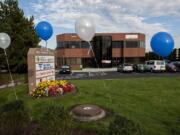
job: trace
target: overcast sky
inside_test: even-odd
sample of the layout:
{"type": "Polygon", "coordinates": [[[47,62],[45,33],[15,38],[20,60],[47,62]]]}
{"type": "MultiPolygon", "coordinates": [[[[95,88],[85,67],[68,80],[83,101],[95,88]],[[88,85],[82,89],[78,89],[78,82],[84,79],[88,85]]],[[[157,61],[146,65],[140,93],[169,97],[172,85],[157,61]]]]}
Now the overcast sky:
{"type": "MultiPolygon", "coordinates": [[[[41,21],[47,21],[51,23],[54,29],[54,33],[52,38],[48,41],[48,47],[52,48],[56,48],[56,35],[63,33],[70,33],[75,32],[74,28],[74,24],[77,19],[81,16],[88,15],[86,16],[91,16],[96,23],[96,32],[139,32],[146,34],[146,51],[150,50],[150,45],[149,43],[151,38],[156,32],[163,31],[169,32],[174,38],[175,42],[175,47],[180,47],[180,0],[120,0],[19,0],[19,5],[24,11],[27,17],[34,15],[36,24],[41,21]]],[[[41,41],[40,45],[45,45],[45,43],[41,41]]]]}

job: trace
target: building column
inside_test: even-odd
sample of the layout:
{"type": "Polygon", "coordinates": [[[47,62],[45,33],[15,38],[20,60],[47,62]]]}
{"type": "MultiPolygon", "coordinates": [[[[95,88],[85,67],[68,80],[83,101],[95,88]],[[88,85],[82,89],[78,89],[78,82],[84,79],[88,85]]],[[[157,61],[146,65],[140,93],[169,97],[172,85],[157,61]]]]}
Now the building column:
{"type": "Polygon", "coordinates": [[[125,52],[126,45],[126,41],[123,41],[122,56],[123,58],[123,64],[126,63],[125,52]]]}

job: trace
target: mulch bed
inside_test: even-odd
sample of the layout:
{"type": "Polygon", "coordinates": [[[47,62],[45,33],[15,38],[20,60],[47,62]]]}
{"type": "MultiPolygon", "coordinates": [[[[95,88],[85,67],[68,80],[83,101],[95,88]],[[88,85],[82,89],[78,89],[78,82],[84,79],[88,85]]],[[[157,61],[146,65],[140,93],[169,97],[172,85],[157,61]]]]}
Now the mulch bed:
{"type": "Polygon", "coordinates": [[[94,131],[84,131],[76,129],[74,130],[73,131],[71,135],[98,135],[98,133],[94,131]]]}

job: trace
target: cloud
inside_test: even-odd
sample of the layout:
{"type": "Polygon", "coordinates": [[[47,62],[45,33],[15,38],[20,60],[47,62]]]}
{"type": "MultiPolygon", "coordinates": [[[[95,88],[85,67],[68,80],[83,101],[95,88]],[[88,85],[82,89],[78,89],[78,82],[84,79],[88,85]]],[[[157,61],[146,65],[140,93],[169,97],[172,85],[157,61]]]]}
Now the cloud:
{"type": "MultiPolygon", "coordinates": [[[[159,16],[167,16],[169,15],[180,16],[180,0],[164,0],[160,1],[154,0],[140,0],[142,1],[123,0],[119,1],[117,0],[117,3],[114,4],[119,4],[123,6],[123,7],[127,7],[127,11],[132,14],[135,14],[133,13],[143,16],[154,16],[152,17],[159,16]]],[[[111,2],[113,1],[109,0],[107,1],[111,2]]]]}
{"type": "Polygon", "coordinates": [[[180,35],[173,35],[175,43],[175,48],[180,48],[180,45],[179,47],[180,43],[180,35]]]}
{"type": "MultiPolygon", "coordinates": [[[[171,32],[171,30],[166,27],[166,23],[163,24],[158,22],[152,23],[147,22],[146,19],[153,17],[169,16],[180,17],[180,0],[165,0],[161,1],[153,0],[143,0],[139,1],[127,0],[67,0],[51,0],[46,0],[46,2],[42,0],[38,0],[35,2],[31,2],[30,5],[31,5],[37,22],[42,20],[46,20],[52,23],[55,27],[71,29],[74,30],[74,23],[79,17],[84,15],[91,16],[96,23],[97,27],[97,32],[138,32],[145,33],[147,37],[147,48],[149,51],[149,41],[153,34],[159,31],[166,31],[171,32]]],[[[179,38],[177,41],[180,43],[179,38]]]]}
{"type": "Polygon", "coordinates": [[[44,9],[44,5],[33,3],[32,2],[32,6],[36,12],[39,12],[44,9]]]}

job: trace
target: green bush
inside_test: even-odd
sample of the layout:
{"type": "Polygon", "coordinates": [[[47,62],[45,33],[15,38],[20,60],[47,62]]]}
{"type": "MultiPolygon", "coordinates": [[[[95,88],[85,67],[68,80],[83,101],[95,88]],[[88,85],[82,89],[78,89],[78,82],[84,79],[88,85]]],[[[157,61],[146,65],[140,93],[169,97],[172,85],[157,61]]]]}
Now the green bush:
{"type": "Polygon", "coordinates": [[[0,109],[0,135],[23,135],[26,128],[30,121],[29,117],[28,112],[25,108],[24,104],[21,100],[17,100],[4,104],[0,109]]]}
{"type": "Polygon", "coordinates": [[[114,121],[110,123],[109,128],[109,135],[142,135],[141,129],[140,129],[139,125],[135,123],[131,120],[129,120],[126,118],[119,115],[115,116],[115,117],[114,121]]]}
{"type": "Polygon", "coordinates": [[[40,120],[42,132],[43,135],[70,135],[72,130],[72,120],[69,114],[64,108],[64,107],[57,105],[48,105],[48,107],[44,108],[44,111],[40,120]]]}

